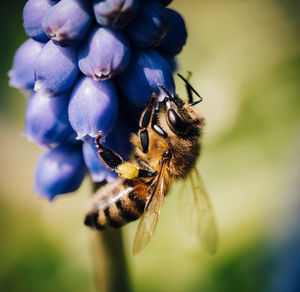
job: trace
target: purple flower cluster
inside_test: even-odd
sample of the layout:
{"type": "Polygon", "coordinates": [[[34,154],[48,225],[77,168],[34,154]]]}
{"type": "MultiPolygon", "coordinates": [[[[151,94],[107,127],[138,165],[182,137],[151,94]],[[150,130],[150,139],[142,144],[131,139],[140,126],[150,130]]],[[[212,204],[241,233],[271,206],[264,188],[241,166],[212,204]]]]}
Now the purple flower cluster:
{"type": "Polygon", "coordinates": [[[172,72],[176,66],[175,58],[186,42],[187,34],[183,18],[175,11],[165,7],[172,1],[164,0],[28,0],[23,10],[24,28],[26,33],[30,38],[20,46],[15,55],[12,68],[9,73],[10,85],[30,94],[27,104],[24,133],[28,140],[48,149],[38,161],[35,176],[35,192],[52,199],[57,195],[75,191],[80,185],[85,175],[89,170],[93,181],[98,182],[105,180],[110,182],[117,178],[115,174],[107,169],[97,156],[94,140],[99,130],[103,132],[105,139],[105,144],[127,159],[130,151],[129,138],[130,132],[136,129],[138,118],[142,109],[149,100],[152,93],[162,94],[156,83],[162,83],[172,93],[176,93],[172,72]]]}

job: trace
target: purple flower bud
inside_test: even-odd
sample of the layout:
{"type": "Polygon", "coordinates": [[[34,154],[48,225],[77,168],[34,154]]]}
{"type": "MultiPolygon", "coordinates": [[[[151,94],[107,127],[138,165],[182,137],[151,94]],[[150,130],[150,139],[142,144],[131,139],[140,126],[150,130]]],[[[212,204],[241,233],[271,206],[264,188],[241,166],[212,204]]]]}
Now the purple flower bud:
{"type": "Polygon", "coordinates": [[[139,5],[139,0],[93,0],[93,7],[95,16],[98,23],[103,26],[110,26],[116,28],[122,28],[126,26],[136,13],[138,9],[139,5]]]}
{"type": "Polygon", "coordinates": [[[161,41],[169,30],[170,26],[168,14],[165,7],[161,5],[158,1],[154,0],[146,0],[141,2],[140,8],[135,18],[130,22],[126,28],[127,35],[130,39],[137,47],[144,48],[156,47],[161,41]]]}
{"type": "Polygon", "coordinates": [[[54,144],[66,142],[75,138],[75,133],[72,128],[68,119],[68,108],[69,94],[68,92],[55,97],[45,97],[38,93],[34,93],[28,100],[26,112],[25,127],[25,134],[29,141],[37,143],[40,146],[44,146],[49,147],[54,144]]]}
{"type": "MultiPolygon", "coordinates": [[[[102,161],[97,154],[98,150],[95,146],[95,138],[89,143],[85,142],[83,145],[83,154],[85,162],[91,174],[93,182],[100,182],[104,180],[110,182],[114,181],[117,177],[116,173],[108,169],[102,161]]],[[[103,144],[104,145],[110,148],[121,156],[125,160],[127,160],[131,150],[131,146],[129,142],[130,131],[127,125],[124,121],[119,118],[115,126],[108,136],[103,144]]]]}
{"type": "Polygon", "coordinates": [[[25,5],[23,12],[23,18],[24,22],[23,24],[26,34],[30,37],[36,40],[41,42],[45,42],[49,39],[44,30],[42,26],[42,22],[45,15],[51,6],[47,0],[29,0],[25,5]]]}
{"type": "Polygon", "coordinates": [[[184,20],[180,14],[174,10],[170,9],[166,9],[168,12],[171,24],[171,28],[170,30],[157,48],[157,51],[163,55],[164,56],[172,56],[176,55],[181,52],[183,46],[185,45],[187,37],[187,32],[184,20]]]}
{"type": "Polygon", "coordinates": [[[49,94],[51,95],[61,93],[68,90],[72,87],[79,73],[79,69],[77,63],[77,46],[63,47],[56,45],[50,40],[43,48],[37,60],[37,63],[35,71],[35,81],[36,79],[34,90],[36,91],[40,91],[45,94],[49,94]]]}
{"type": "Polygon", "coordinates": [[[83,158],[81,145],[66,144],[62,144],[48,151],[41,156],[36,167],[34,191],[40,195],[46,197],[50,200],[53,200],[56,195],[72,192],[78,189],[86,173],[86,169],[83,158]]]}
{"type": "Polygon", "coordinates": [[[12,69],[10,70],[8,74],[10,78],[9,85],[13,87],[17,88],[21,90],[28,90],[33,89],[34,85],[34,70],[36,65],[36,61],[39,54],[43,46],[43,44],[32,39],[29,39],[20,46],[16,52],[14,57],[12,69]]]}
{"type": "Polygon", "coordinates": [[[164,6],[168,6],[173,0],[157,0],[164,6]]]}
{"type": "Polygon", "coordinates": [[[54,41],[59,43],[63,45],[71,45],[80,42],[86,35],[92,20],[91,13],[91,9],[90,5],[89,0],[61,0],[61,1],[49,9],[45,16],[43,20],[43,27],[48,36],[54,41]]]}
{"type": "Polygon", "coordinates": [[[98,82],[86,77],[82,77],[76,84],[72,92],[69,107],[69,119],[73,128],[77,133],[77,139],[86,140],[90,137],[95,137],[98,135],[98,131],[101,130],[105,137],[111,130],[115,123],[118,111],[118,103],[116,90],[113,81],[110,80],[98,82]]]}
{"type": "Polygon", "coordinates": [[[165,86],[169,90],[171,94],[175,94],[175,86],[171,70],[167,62],[153,49],[149,49],[147,50],[137,50],[132,53],[130,64],[123,74],[118,77],[117,81],[122,93],[129,101],[137,106],[144,106],[149,100],[153,91],[159,96],[161,93],[165,95],[157,85],[159,83],[165,86]]]}
{"type": "Polygon", "coordinates": [[[123,72],[128,65],[130,58],[130,45],[126,38],[121,31],[117,31],[113,29],[96,26],[93,30],[86,41],[80,46],[78,59],[79,59],[78,65],[80,69],[85,75],[94,79],[95,80],[107,80],[123,72]]]}

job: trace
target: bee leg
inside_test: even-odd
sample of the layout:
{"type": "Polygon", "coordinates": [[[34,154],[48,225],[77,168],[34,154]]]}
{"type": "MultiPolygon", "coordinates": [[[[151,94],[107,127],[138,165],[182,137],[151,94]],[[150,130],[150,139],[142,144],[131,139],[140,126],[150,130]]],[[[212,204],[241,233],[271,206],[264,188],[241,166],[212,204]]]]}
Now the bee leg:
{"type": "Polygon", "coordinates": [[[139,136],[143,152],[146,153],[148,152],[149,142],[149,137],[147,129],[146,129],[150,123],[152,119],[153,114],[153,110],[154,102],[157,97],[155,93],[153,93],[151,97],[151,99],[147,106],[143,112],[140,119],[139,125],[140,131],[139,129],[138,136],[139,136]]]}
{"type": "Polygon", "coordinates": [[[95,144],[96,142],[96,147],[99,148],[98,154],[101,159],[106,165],[106,166],[112,170],[117,171],[118,175],[128,179],[132,179],[138,177],[152,177],[156,175],[156,172],[151,172],[146,170],[140,169],[131,163],[129,162],[124,161],[117,153],[101,144],[100,140],[102,137],[102,133],[100,130],[96,139],[95,144]]]}
{"type": "Polygon", "coordinates": [[[147,129],[143,129],[139,131],[138,134],[139,135],[142,148],[143,152],[146,153],[148,152],[149,142],[149,137],[147,129]]]}
{"type": "Polygon", "coordinates": [[[97,148],[99,149],[98,154],[99,156],[104,162],[107,166],[109,168],[113,170],[115,170],[119,165],[123,163],[123,159],[116,153],[112,150],[106,147],[101,144],[100,140],[102,137],[102,133],[103,132],[99,131],[98,135],[95,141],[96,145],[97,148]]]}

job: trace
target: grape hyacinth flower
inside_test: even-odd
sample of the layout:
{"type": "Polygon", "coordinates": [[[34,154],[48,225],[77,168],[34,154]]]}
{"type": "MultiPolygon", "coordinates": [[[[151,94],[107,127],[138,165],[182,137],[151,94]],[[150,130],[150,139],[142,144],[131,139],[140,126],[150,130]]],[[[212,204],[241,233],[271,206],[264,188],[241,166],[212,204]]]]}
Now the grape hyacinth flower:
{"type": "Polygon", "coordinates": [[[157,1],[151,0],[145,0],[141,2],[140,8],[136,16],[128,25],[126,29],[129,38],[133,43],[136,46],[140,48],[149,48],[158,46],[170,28],[170,22],[168,14],[166,8],[157,1]]]}
{"type": "Polygon", "coordinates": [[[97,137],[99,130],[103,131],[104,135],[107,135],[113,127],[117,117],[118,109],[118,103],[116,91],[114,83],[110,80],[99,82],[97,82],[87,77],[81,77],[81,78],[74,87],[71,96],[68,110],[69,112],[69,119],[73,128],[77,134],[77,139],[86,140],[91,140],[88,138],[93,138],[97,137]]]}
{"type": "Polygon", "coordinates": [[[130,46],[128,41],[122,32],[109,28],[96,26],[90,33],[88,38],[81,46],[78,55],[78,64],[81,71],[87,76],[97,81],[102,80],[110,79],[122,73],[128,65],[130,58],[130,46]]]}
{"type": "Polygon", "coordinates": [[[50,145],[64,143],[72,140],[76,135],[69,121],[68,114],[69,92],[64,93],[55,97],[46,97],[37,92],[31,95],[28,100],[27,105],[25,123],[25,134],[30,142],[36,142],[39,146],[52,147],[50,145]]]}
{"type": "Polygon", "coordinates": [[[42,42],[46,42],[50,39],[49,38],[46,34],[42,26],[42,23],[45,15],[49,9],[50,9],[51,5],[48,1],[49,0],[29,0],[25,5],[23,12],[23,18],[24,22],[23,24],[26,34],[30,37],[37,41],[42,42]]]}
{"type": "Polygon", "coordinates": [[[63,45],[72,45],[78,43],[85,37],[88,30],[92,21],[92,13],[91,8],[89,4],[89,0],[61,0],[61,1],[49,9],[44,17],[42,25],[44,30],[49,37],[55,42],[57,42],[63,45]]]}
{"type": "Polygon", "coordinates": [[[117,80],[118,85],[123,95],[132,103],[138,106],[145,106],[149,100],[149,96],[154,92],[160,97],[160,90],[157,85],[158,83],[163,84],[168,89],[171,94],[175,94],[175,86],[171,69],[165,59],[153,49],[149,49],[147,50],[136,50],[132,53],[132,57],[129,65],[125,72],[117,80]]]}
{"type": "Polygon", "coordinates": [[[24,27],[29,39],[17,50],[9,76],[11,85],[21,90],[30,92],[27,103],[24,134],[31,141],[47,149],[37,164],[34,191],[52,201],[57,195],[72,192],[78,189],[87,171],[94,182],[106,181],[111,182],[117,178],[115,174],[106,168],[98,156],[94,141],[100,129],[103,133],[104,139],[103,143],[119,153],[124,159],[128,159],[131,150],[129,141],[131,132],[137,130],[139,116],[154,91],[162,98],[164,94],[158,88],[157,83],[163,84],[171,93],[175,93],[175,86],[172,74],[176,69],[176,55],[181,51],[187,36],[183,18],[175,11],[165,7],[173,1],[167,0],[27,0],[23,11],[24,27]]]}
{"type": "Polygon", "coordinates": [[[138,10],[139,6],[139,0],[93,0],[93,8],[96,20],[100,25],[104,26],[108,26],[119,29],[125,27],[134,16],[138,10]]]}
{"type": "Polygon", "coordinates": [[[180,14],[174,10],[170,9],[166,9],[169,15],[170,22],[171,24],[171,28],[169,32],[168,32],[157,48],[157,51],[166,57],[172,57],[180,53],[182,49],[186,42],[187,36],[187,31],[186,29],[184,20],[180,14]]]}
{"type": "Polygon", "coordinates": [[[14,57],[12,69],[8,73],[10,80],[9,85],[16,88],[20,89],[21,91],[32,90],[34,87],[34,73],[36,66],[36,61],[42,49],[43,44],[32,39],[29,39],[23,43],[18,49],[14,57]]]}
{"type": "Polygon", "coordinates": [[[86,173],[86,168],[83,159],[81,145],[65,144],[61,144],[42,155],[38,162],[35,174],[35,183],[34,190],[42,196],[44,196],[51,200],[53,200],[55,196],[75,191],[80,185],[86,173]]]}
{"type": "Polygon", "coordinates": [[[37,63],[35,69],[35,82],[34,91],[40,91],[45,94],[53,95],[54,94],[58,94],[68,90],[72,87],[79,73],[79,68],[77,62],[77,53],[78,49],[76,45],[74,46],[65,47],[57,46],[51,39],[43,48],[37,59],[37,63]]]}

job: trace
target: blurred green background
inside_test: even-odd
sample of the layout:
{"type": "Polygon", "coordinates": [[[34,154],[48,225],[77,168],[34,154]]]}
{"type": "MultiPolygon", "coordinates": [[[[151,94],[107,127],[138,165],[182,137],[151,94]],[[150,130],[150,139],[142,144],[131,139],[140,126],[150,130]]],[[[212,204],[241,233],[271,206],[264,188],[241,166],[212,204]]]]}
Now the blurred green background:
{"type": "MultiPolygon", "coordinates": [[[[134,291],[300,291],[300,233],[299,229],[300,215],[300,12],[300,2],[289,0],[174,0],[170,7],[179,11],[185,18],[189,33],[188,42],[178,59],[181,73],[193,71],[192,83],[205,99],[197,108],[205,116],[207,123],[203,144],[203,151],[199,166],[216,212],[220,235],[219,249],[216,255],[210,257],[200,248],[196,240],[184,231],[178,219],[176,211],[176,196],[169,195],[163,207],[156,235],[149,246],[141,255],[134,257],[130,254],[137,222],[124,227],[125,245],[134,291]]],[[[62,196],[52,203],[40,198],[32,192],[35,163],[42,150],[21,136],[26,100],[17,90],[8,87],[7,73],[11,66],[14,53],[19,45],[26,39],[22,26],[22,10],[25,0],[14,0],[1,3],[0,110],[1,149],[0,154],[1,169],[0,184],[0,291],[94,291],[93,270],[93,260],[95,256],[92,246],[93,233],[82,225],[86,201],[92,191],[87,179],[79,191],[71,195],[62,196]]],[[[177,80],[177,93],[184,94],[183,85],[177,80]]]]}

